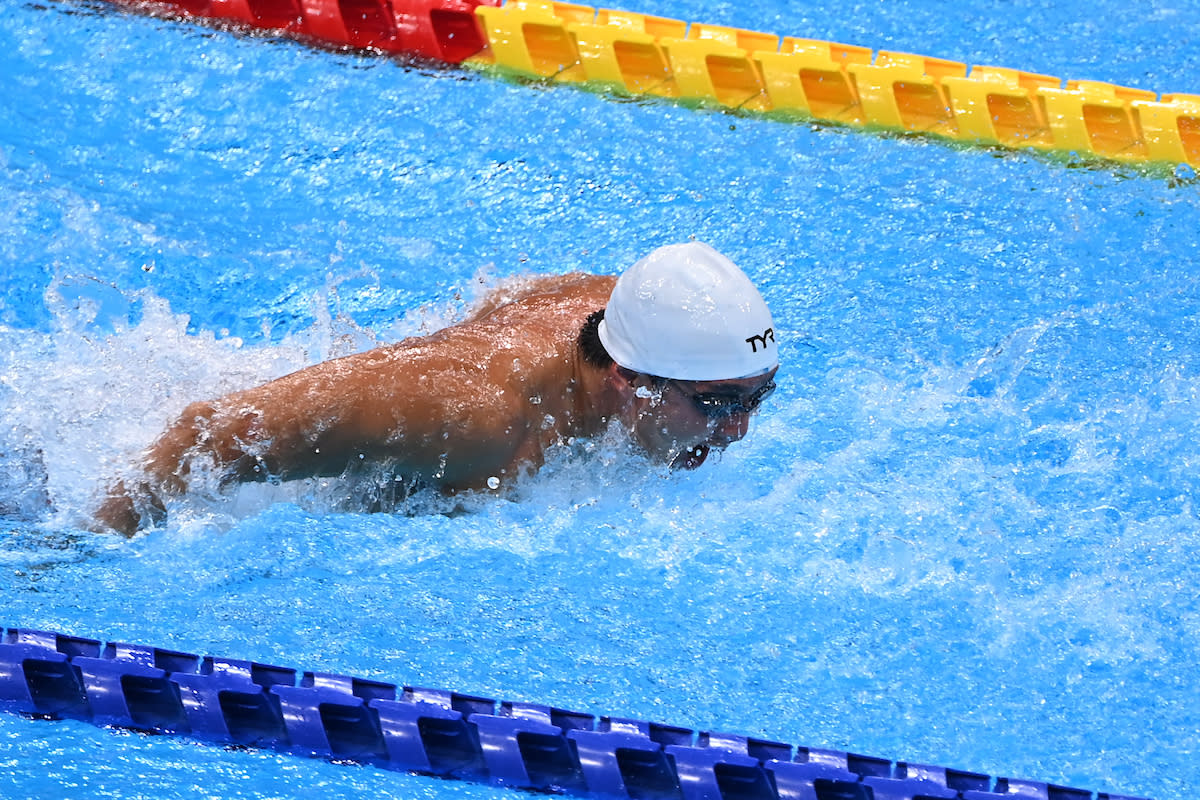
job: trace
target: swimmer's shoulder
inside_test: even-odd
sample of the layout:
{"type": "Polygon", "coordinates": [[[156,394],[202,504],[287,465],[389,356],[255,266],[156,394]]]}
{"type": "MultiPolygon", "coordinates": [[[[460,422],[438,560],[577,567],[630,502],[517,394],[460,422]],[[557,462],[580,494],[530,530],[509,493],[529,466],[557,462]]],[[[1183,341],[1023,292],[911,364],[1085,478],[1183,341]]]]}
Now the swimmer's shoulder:
{"type": "Polygon", "coordinates": [[[536,279],[523,294],[522,299],[538,299],[545,298],[551,301],[582,301],[600,308],[605,306],[616,281],[615,277],[589,274],[577,272],[559,276],[550,276],[536,279]]]}
{"type": "Polygon", "coordinates": [[[544,276],[528,276],[515,280],[497,288],[473,309],[468,321],[481,320],[496,312],[523,313],[527,311],[539,311],[543,313],[556,308],[573,313],[583,309],[585,315],[604,307],[616,281],[615,277],[576,272],[562,275],[544,276]]]}

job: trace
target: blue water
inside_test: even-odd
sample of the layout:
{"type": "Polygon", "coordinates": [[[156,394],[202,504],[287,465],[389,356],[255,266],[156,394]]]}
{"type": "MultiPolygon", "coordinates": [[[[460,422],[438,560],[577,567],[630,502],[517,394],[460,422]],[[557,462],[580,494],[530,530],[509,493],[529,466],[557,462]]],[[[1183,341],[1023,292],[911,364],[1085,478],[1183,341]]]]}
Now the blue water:
{"type": "MultiPolygon", "coordinates": [[[[1200,186],[1189,168],[1152,174],[697,111],[657,102],[618,102],[573,89],[518,85],[460,70],[436,71],[115,11],[102,4],[7,2],[0,17],[0,526],[0,623],[348,674],[1167,800],[1197,786],[1200,533],[1200,186]],[[447,515],[428,498],[401,514],[363,514],[336,480],[187,498],[166,527],[126,541],[81,530],[95,493],[189,401],[256,383],[333,355],[440,327],[505,277],[584,269],[614,274],[651,247],[695,235],[726,251],[760,282],[782,335],[781,385],[747,439],[695,474],[665,475],[607,439],[565,450],[513,497],[469,497],[467,514],[447,515]]],[[[1196,4],[1083,4],[884,2],[827,7],[661,1],[634,10],[1168,91],[1200,92],[1200,53],[1183,33],[1200,25],[1196,4]]],[[[509,791],[94,728],[0,716],[0,795],[41,797],[512,797],[509,791]]]]}

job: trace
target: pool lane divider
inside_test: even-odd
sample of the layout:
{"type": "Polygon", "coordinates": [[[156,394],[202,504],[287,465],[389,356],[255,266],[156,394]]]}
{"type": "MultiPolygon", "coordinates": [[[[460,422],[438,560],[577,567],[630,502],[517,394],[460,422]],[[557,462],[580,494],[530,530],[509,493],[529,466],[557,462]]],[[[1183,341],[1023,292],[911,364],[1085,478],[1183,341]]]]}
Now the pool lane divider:
{"type": "Polygon", "coordinates": [[[0,709],[33,718],[76,719],[116,728],[189,737],[225,745],[238,745],[445,778],[478,781],[528,791],[604,797],[667,800],[986,800],[1144,800],[1053,785],[807,747],[623,718],[593,715],[529,703],[500,701],[443,690],[412,687],[336,674],[295,669],[21,628],[6,628],[0,641],[0,709]]]}
{"type": "Polygon", "coordinates": [[[333,46],[375,50],[629,96],[652,96],[697,106],[945,139],[972,145],[1034,150],[1073,159],[1081,156],[1126,163],[1200,167],[1200,95],[1157,92],[1087,80],[1068,80],[1009,68],[968,65],[946,59],[766,33],[568,3],[533,0],[397,0],[139,0],[134,8],[167,10],[184,16],[219,19],[333,46]]]}

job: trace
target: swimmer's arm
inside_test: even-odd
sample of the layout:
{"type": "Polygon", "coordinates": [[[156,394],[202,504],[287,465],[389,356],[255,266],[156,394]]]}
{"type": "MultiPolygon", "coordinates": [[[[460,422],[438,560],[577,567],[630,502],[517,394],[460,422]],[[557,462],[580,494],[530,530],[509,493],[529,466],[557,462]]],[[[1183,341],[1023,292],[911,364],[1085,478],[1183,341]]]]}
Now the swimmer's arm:
{"type": "Polygon", "coordinates": [[[130,535],[148,523],[158,524],[165,515],[165,498],[187,491],[195,466],[212,468],[221,484],[343,474],[353,463],[387,461],[402,473],[453,489],[477,488],[509,466],[525,443],[524,428],[500,397],[504,389],[489,384],[473,385],[458,368],[451,372],[415,358],[390,360],[385,352],[376,351],[320,364],[270,383],[208,403],[192,403],[147,451],[141,476],[114,484],[95,516],[102,526],[130,535]]]}

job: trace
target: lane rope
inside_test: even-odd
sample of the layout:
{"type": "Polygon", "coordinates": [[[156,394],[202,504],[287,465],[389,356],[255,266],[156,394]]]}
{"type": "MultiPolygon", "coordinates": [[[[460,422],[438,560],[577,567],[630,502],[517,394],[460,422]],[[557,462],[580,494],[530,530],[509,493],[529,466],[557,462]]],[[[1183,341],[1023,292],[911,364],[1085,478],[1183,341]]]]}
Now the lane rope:
{"type": "Polygon", "coordinates": [[[337,674],[296,669],[22,628],[6,628],[0,646],[0,709],[29,717],[82,719],[98,725],[276,750],[281,752],[539,792],[666,800],[1008,800],[1146,800],[1137,798],[887,759],[610,716],[599,716],[525,702],[501,701],[444,690],[412,687],[337,674]]]}
{"type": "Polygon", "coordinates": [[[1090,80],[1068,80],[1004,67],[974,66],[940,58],[685,21],[584,5],[538,0],[421,0],[150,0],[134,8],[167,10],[185,16],[218,19],[328,45],[370,49],[624,95],[659,97],[686,104],[794,120],[816,121],[863,129],[923,135],[973,145],[1032,150],[1068,158],[1081,156],[1124,163],[1187,167],[1186,175],[1200,167],[1200,95],[1156,92],[1090,80]]]}

